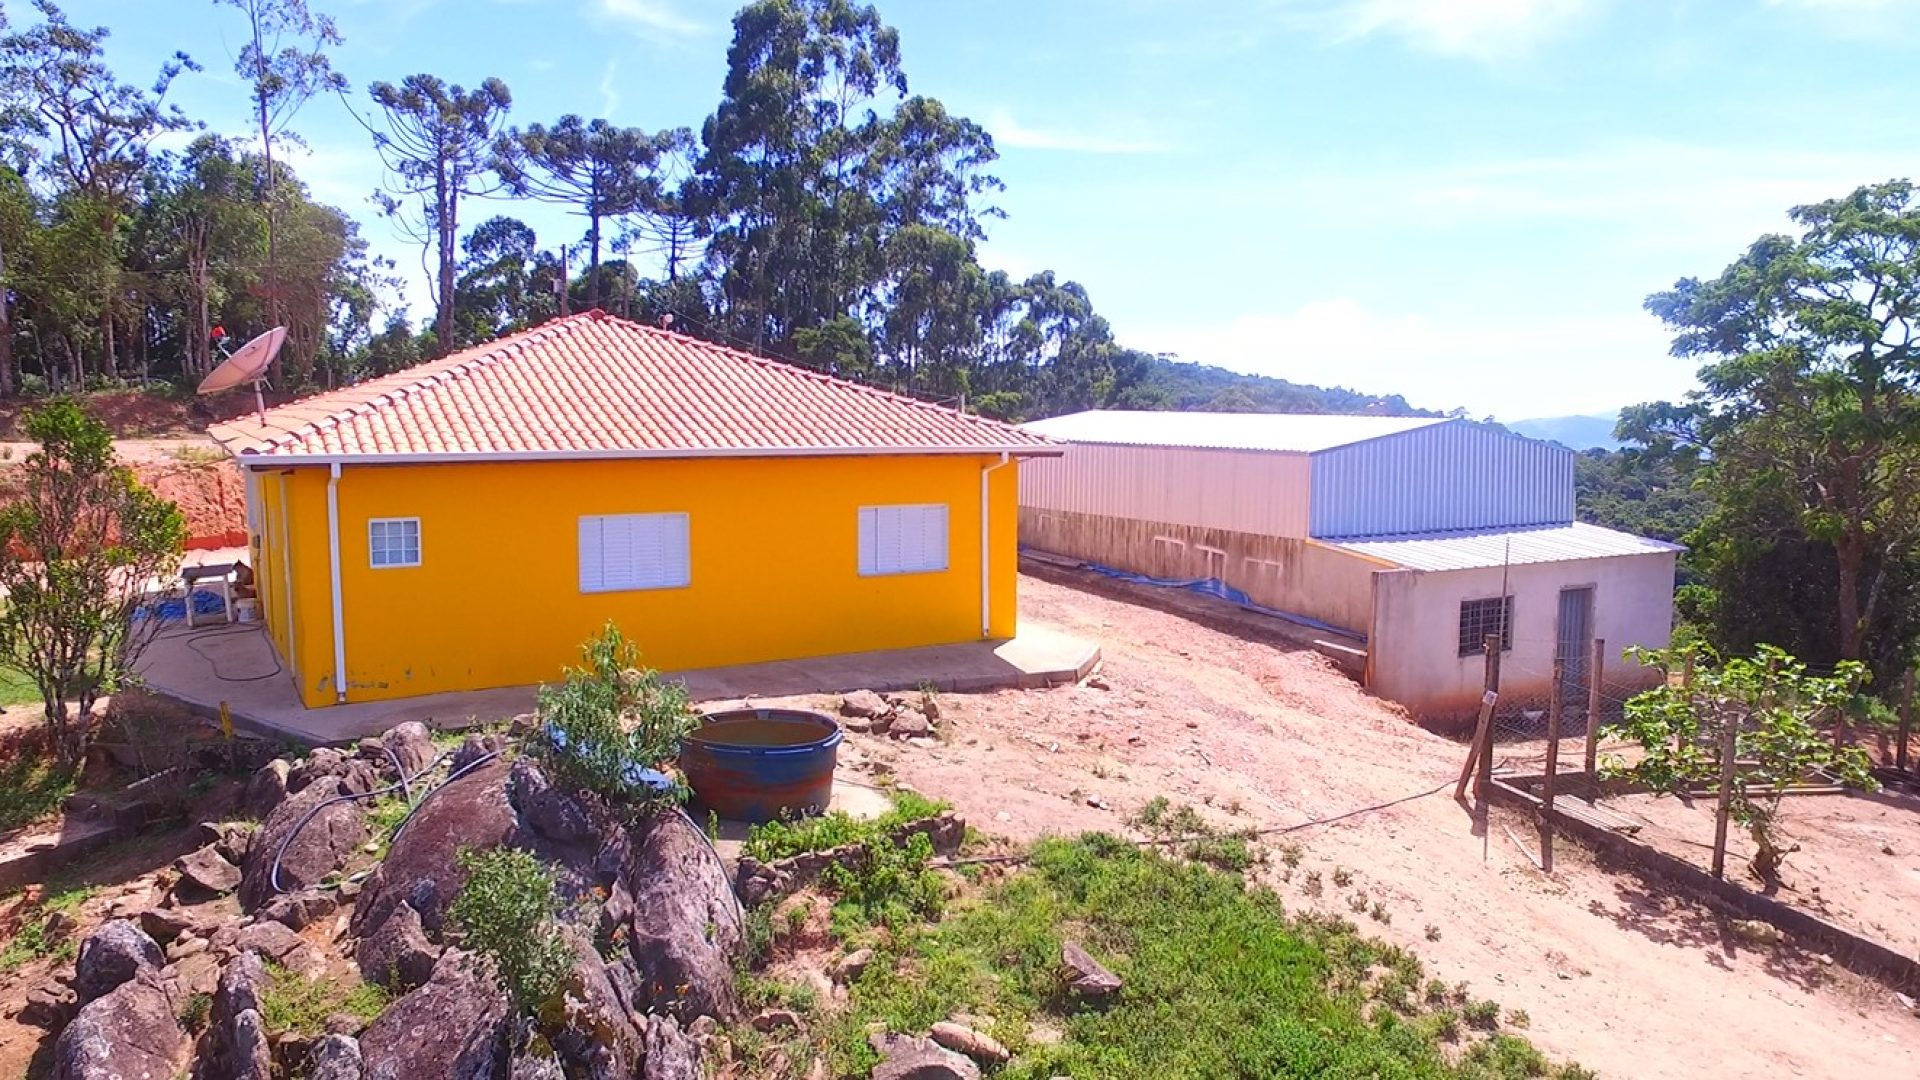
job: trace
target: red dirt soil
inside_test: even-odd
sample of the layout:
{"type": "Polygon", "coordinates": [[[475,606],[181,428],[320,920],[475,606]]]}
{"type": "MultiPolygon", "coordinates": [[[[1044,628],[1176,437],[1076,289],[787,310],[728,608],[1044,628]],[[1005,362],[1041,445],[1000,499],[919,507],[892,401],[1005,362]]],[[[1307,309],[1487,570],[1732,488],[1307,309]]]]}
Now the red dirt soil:
{"type": "MultiPolygon", "coordinates": [[[[1277,857],[1265,874],[1290,906],[1339,914],[1424,958],[1432,975],[1529,1014],[1527,1036],[1547,1053],[1614,1077],[1677,1077],[1915,1075],[1920,1066],[1920,1021],[1897,1004],[1892,991],[1790,946],[1755,949],[1737,938],[1727,917],[1629,874],[1601,868],[1578,846],[1562,840],[1554,878],[1544,877],[1520,848],[1537,849],[1531,820],[1496,809],[1487,838],[1474,836],[1469,813],[1450,798],[1464,749],[1408,723],[1397,708],[1369,697],[1316,653],[1217,629],[1191,618],[1023,575],[1021,618],[1099,641],[1106,654],[1100,684],[942,697],[946,726],[941,745],[920,747],[849,734],[849,758],[953,805],[979,829],[1020,839],[1093,829],[1125,832],[1124,818],[1156,794],[1195,804],[1220,827],[1284,827],[1407,800],[1268,841],[1302,847],[1300,865],[1288,872],[1277,857]],[[1351,914],[1348,903],[1359,892],[1384,905],[1390,924],[1351,914]],[[1324,894],[1309,896],[1308,872],[1318,872],[1324,894]]],[[[799,699],[829,709],[836,698],[799,699]]],[[[1130,594],[1160,604],[1164,593],[1130,594]]]]}
{"type": "MultiPolygon", "coordinates": [[[[180,506],[188,527],[188,547],[196,549],[238,546],[246,544],[244,487],[239,470],[214,443],[200,435],[171,439],[123,439],[115,442],[116,453],[150,489],[180,506]]],[[[0,502],[6,501],[17,489],[14,476],[25,457],[37,448],[32,443],[0,443],[0,492],[0,502]]]]}

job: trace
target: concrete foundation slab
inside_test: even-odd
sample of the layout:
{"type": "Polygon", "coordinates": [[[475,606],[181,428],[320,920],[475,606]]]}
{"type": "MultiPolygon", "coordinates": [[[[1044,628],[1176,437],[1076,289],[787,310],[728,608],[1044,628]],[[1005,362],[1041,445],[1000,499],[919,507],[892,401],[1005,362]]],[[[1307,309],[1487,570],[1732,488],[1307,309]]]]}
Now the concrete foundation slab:
{"type": "MultiPolygon", "coordinates": [[[[175,624],[155,640],[141,660],[140,672],[151,690],[213,716],[225,704],[236,726],[261,735],[315,745],[344,743],[381,732],[403,721],[418,720],[434,728],[461,728],[533,711],[536,687],[520,686],[310,708],[302,706],[291,678],[259,623],[188,628],[175,624]]],[[[1101,658],[1097,644],[1044,627],[1031,627],[1008,639],[673,672],[697,703],[870,689],[878,691],[903,690],[929,685],[945,692],[968,693],[1010,687],[1034,688],[1075,682],[1091,673],[1101,658]]]]}

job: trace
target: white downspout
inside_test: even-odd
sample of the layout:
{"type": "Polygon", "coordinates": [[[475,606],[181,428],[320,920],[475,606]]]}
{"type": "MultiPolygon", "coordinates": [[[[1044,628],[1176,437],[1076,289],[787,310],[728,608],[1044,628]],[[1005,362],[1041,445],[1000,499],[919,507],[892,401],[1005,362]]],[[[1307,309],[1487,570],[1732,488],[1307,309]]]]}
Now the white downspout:
{"type": "Polygon", "coordinates": [[[338,461],[331,463],[327,491],[334,661],[334,679],[336,686],[336,701],[344,703],[347,699],[344,619],[343,614],[341,556],[337,486],[341,476],[341,465],[338,461]]]}
{"type": "Polygon", "coordinates": [[[1011,463],[1010,454],[1002,452],[997,463],[983,467],[980,474],[980,540],[981,638],[990,638],[991,614],[991,587],[990,564],[991,557],[990,522],[990,474],[1011,463]]]}

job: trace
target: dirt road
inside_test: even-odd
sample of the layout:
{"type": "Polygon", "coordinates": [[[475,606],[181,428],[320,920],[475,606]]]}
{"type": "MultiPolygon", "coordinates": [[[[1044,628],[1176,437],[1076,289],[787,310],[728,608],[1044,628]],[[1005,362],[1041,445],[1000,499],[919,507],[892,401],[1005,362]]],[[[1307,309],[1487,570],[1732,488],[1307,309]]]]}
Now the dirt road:
{"type": "Polygon", "coordinates": [[[1660,894],[1635,877],[1598,868],[1575,846],[1563,842],[1554,879],[1542,876],[1507,833],[1532,846],[1531,822],[1497,813],[1487,838],[1473,836],[1469,815],[1449,797],[1462,755],[1458,746],[1409,725],[1394,708],[1368,697],[1314,654],[1211,629],[1192,619],[1023,576],[1021,617],[1101,641],[1107,661],[1096,686],[944,697],[948,742],[923,749],[850,735],[851,756],[888,766],[903,784],[950,801],[983,830],[1019,838],[1089,829],[1121,830],[1123,817],[1155,794],[1195,803],[1220,825],[1273,827],[1326,818],[1445,787],[1445,791],[1274,840],[1302,846],[1301,862],[1283,882],[1280,859],[1268,873],[1290,906],[1336,912],[1421,955],[1433,975],[1528,1014],[1528,1036],[1546,1052],[1613,1077],[1680,1077],[1914,1075],[1920,1068],[1920,1020],[1898,1008],[1890,991],[1791,948],[1752,948],[1735,938],[1724,918],[1660,894]],[[1357,893],[1382,904],[1389,923],[1351,913],[1357,893]],[[1323,894],[1309,896],[1308,876],[1317,872],[1323,894]]]}

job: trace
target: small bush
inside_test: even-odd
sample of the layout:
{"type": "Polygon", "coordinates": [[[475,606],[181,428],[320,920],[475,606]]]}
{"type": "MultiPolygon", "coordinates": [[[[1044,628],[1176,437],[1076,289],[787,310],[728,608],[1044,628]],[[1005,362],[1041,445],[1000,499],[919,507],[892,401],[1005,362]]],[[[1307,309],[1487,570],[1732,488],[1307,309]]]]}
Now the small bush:
{"type": "Polygon", "coordinates": [[[1303,880],[1303,889],[1309,897],[1317,898],[1321,896],[1323,889],[1321,872],[1316,869],[1307,872],[1303,880]]]}
{"type": "Polygon", "coordinates": [[[1351,871],[1343,866],[1334,868],[1332,875],[1332,881],[1336,887],[1344,888],[1352,884],[1353,876],[1351,871]]]}
{"type": "Polygon", "coordinates": [[[1464,1017],[1469,1026],[1479,1030],[1492,1031],[1498,1029],[1501,1009],[1497,1002],[1489,1000],[1480,1000],[1467,1003],[1463,1010],[1464,1017]]]}
{"type": "Polygon", "coordinates": [[[1441,940],[1442,936],[1441,928],[1434,924],[1426,924],[1424,931],[1424,935],[1427,941],[1432,942],[1437,942],[1441,940]]]}
{"type": "Polygon", "coordinates": [[[843,938],[862,925],[900,926],[918,920],[938,919],[945,900],[944,882],[927,865],[933,854],[931,841],[925,834],[914,834],[904,846],[884,840],[864,844],[856,869],[836,863],[826,866],[819,881],[839,898],[834,913],[836,928],[843,938]]]}
{"type": "Polygon", "coordinates": [[[898,789],[891,793],[892,806],[886,813],[870,819],[859,819],[840,811],[831,811],[823,815],[774,821],[750,827],[742,849],[744,854],[763,861],[771,861],[809,852],[818,852],[845,845],[887,841],[900,826],[938,815],[950,807],[947,803],[928,799],[910,790],[898,789]]]}
{"type": "Polygon", "coordinates": [[[663,793],[643,783],[637,769],[663,770],[678,754],[681,740],[698,722],[683,685],[662,680],[656,670],[639,667],[639,650],[611,623],[582,647],[583,666],[568,669],[560,686],[542,686],[538,693],[538,712],[543,726],[534,747],[560,780],[618,803],[642,805],[683,802],[687,791],[679,782],[663,793]]]}
{"type": "Polygon", "coordinates": [[[467,948],[492,960],[500,987],[523,1013],[531,1015],[559,996],[572,969],[574,959],[554,921],[560,905],[554,876],[547,866],[528,851],[504,847],[481,852],[462,850],[458,862],[470,874],[449,912],[467,948]]]}

